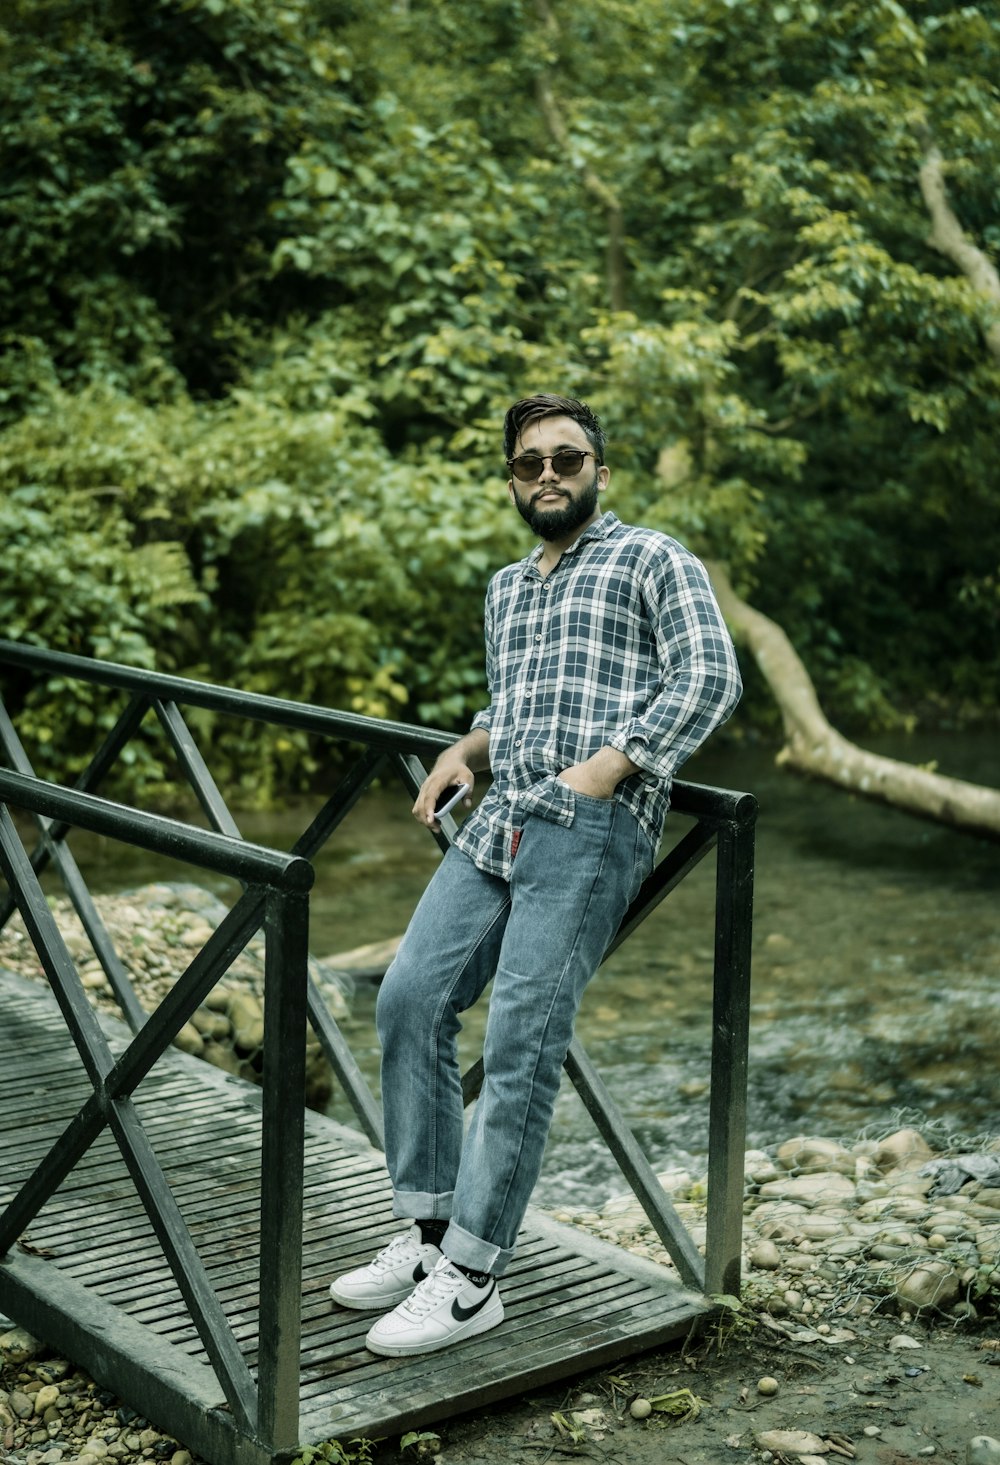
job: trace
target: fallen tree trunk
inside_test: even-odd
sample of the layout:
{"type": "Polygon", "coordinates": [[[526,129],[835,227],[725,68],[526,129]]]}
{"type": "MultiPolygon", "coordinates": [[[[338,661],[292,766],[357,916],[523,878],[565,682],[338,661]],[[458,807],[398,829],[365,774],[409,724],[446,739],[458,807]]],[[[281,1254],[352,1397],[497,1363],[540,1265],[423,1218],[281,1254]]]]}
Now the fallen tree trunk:
{"type": "Polygon", "coordinates": [[[828,781],[870,799],[890,804],[908,812],[994,839],[1000,839],[1000,791],[952,778],[863,750],[839,734],[827,721],[805,667],[782,628],[738,597],[722,564],[708,561],[707,568],[721,608],[735,638],[748,646],[777,702],[782,716],[786,742],[778,757],[779,764],[828,781]]]}

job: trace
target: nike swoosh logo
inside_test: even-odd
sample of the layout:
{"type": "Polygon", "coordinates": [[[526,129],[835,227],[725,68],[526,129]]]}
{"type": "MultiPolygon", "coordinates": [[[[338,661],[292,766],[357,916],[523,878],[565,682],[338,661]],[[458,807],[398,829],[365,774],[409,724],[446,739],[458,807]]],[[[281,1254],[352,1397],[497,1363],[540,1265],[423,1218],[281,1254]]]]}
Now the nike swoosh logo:
{"type": "Polygon", "coordinates": [[[413,1272],[412,1277],[414,1282],[418,1283],[426,1279],[429,1274],[424,1267],[422,1262],[418,1262],[413,1272]]]}
{"type": "Polygon", "coordinates": [[[496,1289],[495,1279],[489,1290],[481,1300],[469,1307],[464,1307],[459,1304],[457,1299],[452,1302],[452,1315],[456,1321],[462,1322],[476,1315],[486,1304],[491,1298],[496,1289]]]}

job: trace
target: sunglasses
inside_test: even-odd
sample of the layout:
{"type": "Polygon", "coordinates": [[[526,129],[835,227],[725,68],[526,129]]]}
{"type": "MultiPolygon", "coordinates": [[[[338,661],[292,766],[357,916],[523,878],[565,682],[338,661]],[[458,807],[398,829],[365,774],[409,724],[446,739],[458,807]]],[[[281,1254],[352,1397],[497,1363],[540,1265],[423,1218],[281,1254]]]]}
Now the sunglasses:
{"type": "Polygon", "coordinates": [[[594,452],[564,449],[552,455],[523,454],[507,460],[507,465],[514,477],[523,482],[530,482],[538,479],[543,471],[545,462],[550,462],[554,473],[561,477],[575,476],[582,468],[585,458],[595,456],[594,452]]]}

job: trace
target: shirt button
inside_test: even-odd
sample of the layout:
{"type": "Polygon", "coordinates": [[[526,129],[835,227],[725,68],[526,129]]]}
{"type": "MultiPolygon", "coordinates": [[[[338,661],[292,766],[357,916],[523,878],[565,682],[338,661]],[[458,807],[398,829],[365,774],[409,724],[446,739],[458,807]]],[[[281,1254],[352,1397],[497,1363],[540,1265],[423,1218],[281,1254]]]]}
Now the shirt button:
{"type": "Polygon", "coordinates": [[[544,593],[548,592],[550,588],[548,584],[543,584],[542,588],[544,593]]]}
{"type": "Polygon", "coordinates": [[[535,636],[535,641],[539,643],[542,639],[542,638],[541,634],[539,634],[535,636]]]}
{"type": "Polygon", "coordinates": [[[522,744],[521,740],[516,740],[514,744],[515,747],[519,748],[522,744]]]}

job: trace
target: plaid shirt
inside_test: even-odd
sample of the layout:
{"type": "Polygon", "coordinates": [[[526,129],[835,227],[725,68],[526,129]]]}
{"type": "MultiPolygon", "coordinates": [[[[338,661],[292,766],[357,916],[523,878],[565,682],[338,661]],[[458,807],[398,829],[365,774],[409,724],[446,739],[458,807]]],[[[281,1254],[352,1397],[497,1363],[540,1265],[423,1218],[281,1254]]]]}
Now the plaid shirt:
{"type": "Polygon", "coordinates": [[[454,842],[483,870],[508,879],[518,831],[530,813],[570,826],[574,816],[574,791],[556,775],[610,745],[626,755],[641,771],[620,781],[614,795],[634,814],[655,845],[661,837],[674,773],[733,709],[743,688],[734,649],[702,564],[676,541],[657,531],[624,525],[608,511],[568,547],[547,579],[537,570],[541,544],[524,560],[499,571],[488,584],[485,615],[486,665],[491,704],[475,717],[471,727],[489,730],[493,783],[477,808],[463,823],[454,842]]]}

